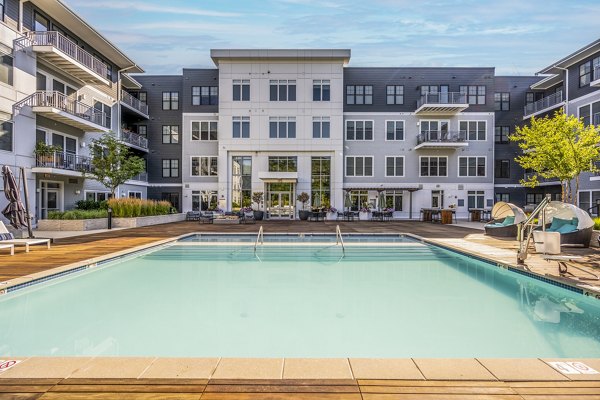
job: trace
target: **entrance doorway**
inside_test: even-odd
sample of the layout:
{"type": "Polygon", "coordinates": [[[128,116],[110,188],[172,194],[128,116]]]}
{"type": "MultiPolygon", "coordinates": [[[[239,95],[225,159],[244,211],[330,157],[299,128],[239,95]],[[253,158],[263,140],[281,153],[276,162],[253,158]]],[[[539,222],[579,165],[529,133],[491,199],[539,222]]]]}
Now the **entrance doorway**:
{"type": "Polygon", "coordinates": [[[294,199],[295,183],[280,182],[276,183],[266,183],[267,189],[266,204],[267,218],[278,219],[293,219],[294,215],[295,203],[294,199]]]}
{"type": "Polygon", "coordinates": [[[439,190],[436,190],[432,191],[432,208],[442,208],[444,207],[443,202],[443,191],[439,190]]]}
{"type": "Polygon", "coordinates": [[[49,211],[62,211],[63,207],[63,193],[62,182],[46,181],[40,181],[39,200],[40,207],[39,212],[39,219],[47,219],[49,211]]]}

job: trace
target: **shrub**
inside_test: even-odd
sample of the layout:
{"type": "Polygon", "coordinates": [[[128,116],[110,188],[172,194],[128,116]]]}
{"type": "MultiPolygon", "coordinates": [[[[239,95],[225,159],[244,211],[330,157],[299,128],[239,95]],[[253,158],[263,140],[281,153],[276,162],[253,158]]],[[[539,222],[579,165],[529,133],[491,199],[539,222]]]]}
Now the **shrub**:
{"type": "Polygon", "coordinates": [[[172,208],[170,202],[166,201],[159,201],[128,198],[120,198],[118,199],[109,199],[107,202],[108,206],[113,210],[113,217],[127,218],[145,216],[164,215],[169,214],[172,208]]]}
{"type": "Polygon", "coordinates": [[[594,219],[594,229],[596,230],[600,230],[600,217],[598,217],[594,219]]]}
{"type": "Polygon", "coordinates": [[[83,210],[96,210],[101,208],[101,206],[100,202],[93,200],[81,200],[76,202],[76,209],[83,210]]]}
{"type": "Polygon", "coordinates": [[[88,219],[107,218],[107,211],[98,209],[94,210],[84,210],[76,209],[63,212],[55,211],[50,211],[48,214],[48,219],[55,220],[73,220],[88,219]]]}

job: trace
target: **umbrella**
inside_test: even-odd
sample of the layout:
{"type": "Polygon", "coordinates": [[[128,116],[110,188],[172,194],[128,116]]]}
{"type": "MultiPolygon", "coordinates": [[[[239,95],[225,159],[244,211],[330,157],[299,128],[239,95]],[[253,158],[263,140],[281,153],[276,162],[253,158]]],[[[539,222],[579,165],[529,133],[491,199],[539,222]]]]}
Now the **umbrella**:
{"type": "Polygon", "coordinates": [[[350,195],[350,191],[347,191],[346,194],[344,203],[344,207],[349,208],[351,208],[353,205],[350,195]]]}
{"type": "Polygon", "coordinates": [[[2,213],[10,222],[11,225],[17,229],[27,226],[25,209],[20,198],[19,188],[12,172],[9,167],[5,165],[2,169],[2,173],[4,180],[4,191],[9,203],[4,209],[2,213]]]}
{"type": "Polygon", "coordinates": [[[321,204],[321,202],[320,195],[316,196],[313,196],[313,207],[316,208],[320,208],[321,204]]]}
{"type": "Polygon", "coordinates": [[[378,201],[377,205],[379,209],[379,211],[383,211],[386,205],[385,202],[385,196],[383,191],[381,191],[380,193],[379,191],[378,201]]]}

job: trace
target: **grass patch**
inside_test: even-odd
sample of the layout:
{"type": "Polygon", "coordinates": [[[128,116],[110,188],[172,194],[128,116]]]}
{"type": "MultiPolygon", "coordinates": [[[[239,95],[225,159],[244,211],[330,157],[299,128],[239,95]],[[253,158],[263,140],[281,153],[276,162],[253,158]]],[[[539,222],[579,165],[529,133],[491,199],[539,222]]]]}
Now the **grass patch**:
{"type": "Polygon", "coordinates": [[[113,210],[113,217],[122,218],[140,217],[147,216],[165,215],[170,213],[172,209],[171,203],[167,201],[162,201],[148,200],[129,198],[120,198],[118,199],[109,199],[107,203],[109,207],[113,210]]]}
{"type": "Polygon", "coordinates": [[[53,220],[73,220],[90,219],[107,218],[107,210],[78,210],[76,209],[63,212],[55,211],[50,211],[48,214],[48,219],[53,220]]]}

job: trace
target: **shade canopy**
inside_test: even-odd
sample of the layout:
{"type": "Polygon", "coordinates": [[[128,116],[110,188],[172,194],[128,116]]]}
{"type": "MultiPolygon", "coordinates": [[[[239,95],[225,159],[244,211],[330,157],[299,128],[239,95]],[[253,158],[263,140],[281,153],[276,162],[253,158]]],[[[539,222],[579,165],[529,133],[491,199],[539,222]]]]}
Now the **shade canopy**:
{"type": "Polygon", "coordinates": [[[577,230],[591,228],[595,223],[587,212],[572,204],[558,201],[551,201],[544,210],[545,220],[546,223],[551,223],[553,218],[559,218],[567,220],[574,218],[578,219],[577,230]]]}
{"type": "Polygon", "coordinates": [[[515,218],[514,224],[517,224],[526,220],[526,216],[523,210],[515,205],[511,203],[501,201],[496,203],[495,203],[492,209],[491,215],[494,220],[500,219],[504,218],[508,216],[514,216],[515,218]]]}

